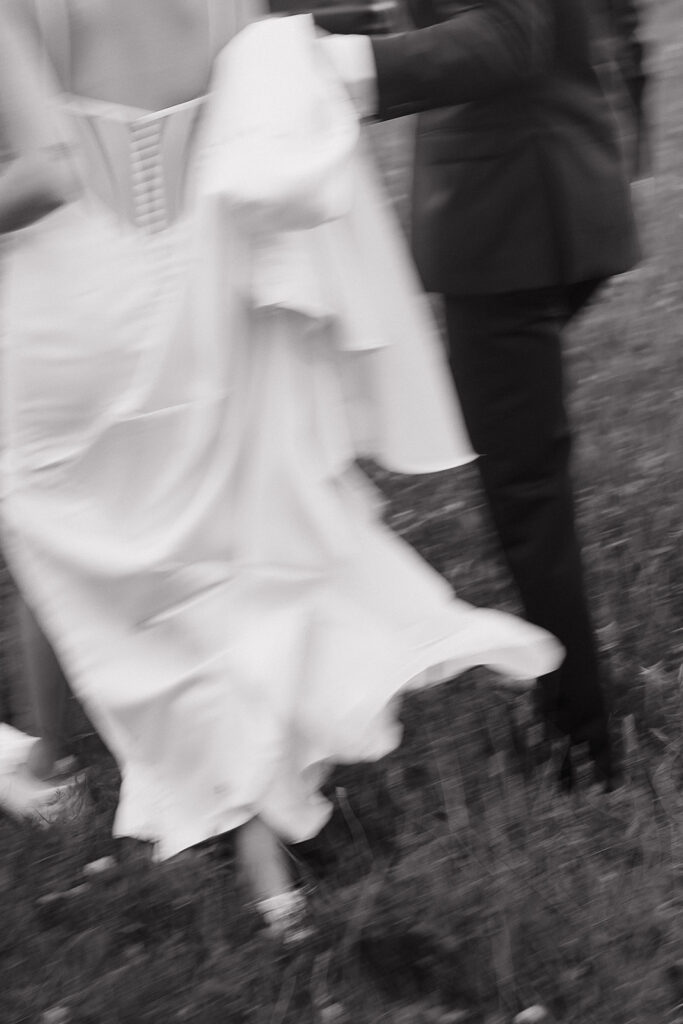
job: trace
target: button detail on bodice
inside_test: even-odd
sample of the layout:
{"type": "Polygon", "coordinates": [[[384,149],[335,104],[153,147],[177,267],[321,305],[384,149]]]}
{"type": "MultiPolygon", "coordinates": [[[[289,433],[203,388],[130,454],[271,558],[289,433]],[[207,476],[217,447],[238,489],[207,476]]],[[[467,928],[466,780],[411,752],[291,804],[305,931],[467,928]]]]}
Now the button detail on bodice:
{"type": "Polygon", "coordinates": [[[161,147],[163,123],[160,119],[151,119],[131,123],[130,128],[132,186],[135,222],[140,229],[151,234],[164,230],[168,224],[165,196],[161,147]]]}
{"type": "Polygon", "coordinates": [[[60,99],[61,106],[69,115],[79,137],[82,172],[85,187],[119,218],[131,224],[147,236],[158,236],[177,222],[184,208],[186,198],[185,182],[198,120],[206,97],[200,97],[154,112],[97,99],[67,94],[60,99]]]}

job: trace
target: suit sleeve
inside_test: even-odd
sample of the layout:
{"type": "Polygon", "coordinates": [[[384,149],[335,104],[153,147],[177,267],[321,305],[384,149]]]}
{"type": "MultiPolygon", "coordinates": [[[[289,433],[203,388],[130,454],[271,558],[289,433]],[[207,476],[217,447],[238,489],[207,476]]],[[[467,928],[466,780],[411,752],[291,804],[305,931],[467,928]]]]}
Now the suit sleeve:
{"type": "Polygon", "coordinates": [[[380,118],[388,118],[488,98],[521,84],[542,73],[553,59],[554,21],[552,0],[483,0],[469,5],[457,0],[434,0],[432,5],[440,21],[432,26],[372,40],[377,72],[380,118]]]}

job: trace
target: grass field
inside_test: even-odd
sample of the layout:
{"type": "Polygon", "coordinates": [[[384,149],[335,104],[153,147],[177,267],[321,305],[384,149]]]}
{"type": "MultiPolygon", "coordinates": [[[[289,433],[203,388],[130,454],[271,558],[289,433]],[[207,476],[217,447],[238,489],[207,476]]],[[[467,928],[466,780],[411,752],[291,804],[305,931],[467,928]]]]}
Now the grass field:
{"type": "MultiPolygon", "coordinates": [[[[109,835],[117,788],[116,769],[90,736],[79,741],[90,770],[91,807],[81,823],[42,832],[0,818],[0,1024],[247,1024],[449,1024],[505,1024],[526,1007],[542,1004],[555,1024],[683,1024],[683,329],[683,11],[678,0],[649,0],[647,34],[651,41],[657,176],[637,189],[647,259],[636,271],[614,282],[571,332],[567,350],[580,518],[591,598],[605,662],[614,682],[615,730],[621,736],[627,783],[608,798],[584,787],[573,798],[558,798],[548,766],[532,770],[522,739],[529,716],[527,697],[500,697],[484,671],[405,703],[405,745],[382,764],[337,771],[330,783],[336,814],[317,847],[292,852],[304,877],[317,884],[311,902],[321,939],[293,954],[279,953],[262,935],[236,880],[229,841],[154,868],[136,848],[118,848],[109,835]],[[96,877],[84,877],[84,865],[114,853],[117,866],[96,877]]],[[[463,598],[514,610],[516,605],[492,539],[474,470],[415,479],[376,475],[388,498],[388,520],[451,580],[463,598]]],[[[404,210],[408,128],[389,124],[372,132],[391,194],[404,210]]],[[[9,607],[12,587],[2,576],[1,668],[4,694],[15,667],[16,642],[9,607]]]]}

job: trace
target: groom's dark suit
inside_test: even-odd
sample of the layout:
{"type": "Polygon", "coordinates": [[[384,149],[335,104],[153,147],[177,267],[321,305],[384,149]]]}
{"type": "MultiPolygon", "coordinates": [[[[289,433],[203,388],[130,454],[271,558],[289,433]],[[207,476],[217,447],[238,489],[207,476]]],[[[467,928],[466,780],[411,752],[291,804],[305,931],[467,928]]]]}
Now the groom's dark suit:
{"type": "Polygon", "coordinates": [[[606,712],[595,645],[586,602],[569,475],[570,436],[564,404],[560,331],[603,279],[630,268],[639,256],[615,118],[606,99],[597,43],[610,0],[408,0],[418,30],[373,40],[381,118],[419,113],[415,162],[413,231],[415,255],[426,289],[445,295],[451,366],[474,447],[481,453],[480,469],[498,533],[529,618],[553,631],[567,647],[567,657],[559,673],[542,681],[540,692],[546,715],[576,743],[587,740],[596,763],[607,776],[611,772],[606,712]]]}
{"type": "Polygon", "coordinates": [[[414,251],[427,289],[449,295],[500,293],[600,279],[631,267],[636,255],[630,203],[611,109],[605,101],[599,70],[595,67],[600,0],[408,0],[417,24],[430,28],[373,40],[378,77],[380,116],[385,119],[419,111],[414,188],[414,251]]]}

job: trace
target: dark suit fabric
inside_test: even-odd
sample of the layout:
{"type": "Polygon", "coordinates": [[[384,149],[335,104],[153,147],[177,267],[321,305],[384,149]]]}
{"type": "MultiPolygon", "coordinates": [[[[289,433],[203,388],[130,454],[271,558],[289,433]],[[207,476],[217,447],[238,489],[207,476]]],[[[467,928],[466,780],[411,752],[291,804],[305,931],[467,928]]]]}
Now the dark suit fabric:
{"type": "Polygon", "coordinates": [[[611,772],[607,714],[587,602],[575,523],[570,468],[571,435],[565,405],[561,344],[562,330],[603,279],[632,267],[638,255],[623,151],[599,64],[604,0],[411,0],[417,30],[373,41],[382,118],[418,112],[414,186],[413,231],[416,260],[427,289],[445,294],[450,362],[497,531],[529,619],[553,631],[564,643],[568,654],[562,668],[539,687],[540,702],[548,719],[574,742],[588,741],[591,753],[604,776],[611,772]]]}
{"type": "Polygon", "coordinates": [[[588,6],[588,0],[487,0],[469,4],[459,0],[412,1],[418,25],[433,17],[440,23],[373,42],[378,79],[381,118],[419,112],[415,161],[413,241],[416,260],[427,290],[449,294],[482,294],[534,288],[610,276],[630,268],[638,256],[627,181],[614,113],[604,94],[604,82],[596,65],[594,24],[601,14],[588,6]]]}
{"type": "Polygon", "coordinates": [[[606,712],[596,648],[585,594],[580,549],[574,522],[574,500],[569,470],[571,435],[565,405],[560,332],[593,291],[593,281],[567,288],[557,287],[496,295],[446,298],[450,364],[473,445],[480,454],[479,469],[491,512],[510,570],[517,584],[527,618],[557,635],[568,654],[558,672],[542,681],[538,696],[544,716],[575,742],[589,741],[598,753],[606,747],[606,712]]]}

